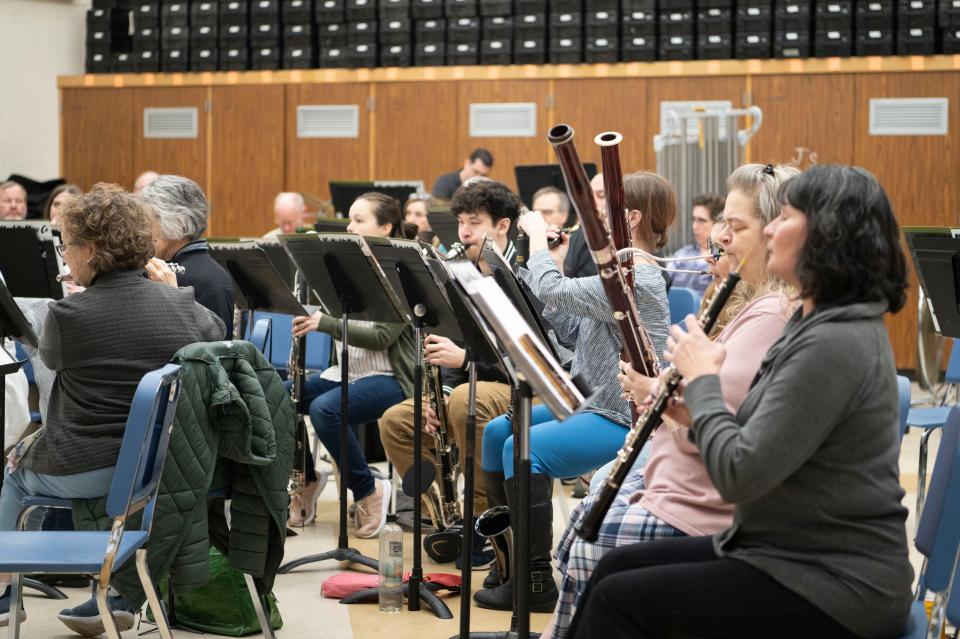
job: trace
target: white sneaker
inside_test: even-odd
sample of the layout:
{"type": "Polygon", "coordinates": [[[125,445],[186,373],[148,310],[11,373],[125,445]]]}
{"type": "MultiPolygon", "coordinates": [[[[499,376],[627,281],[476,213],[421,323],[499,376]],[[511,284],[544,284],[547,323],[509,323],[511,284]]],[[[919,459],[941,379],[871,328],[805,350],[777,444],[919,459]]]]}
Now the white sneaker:
{"type": "Polygon", "coordinates": [[[390,505],[391,485],[388,480],[375,480],[375,491],[357,503],[356,516],[356,536],[360,538],[372,538],[377,537],[380,531],[385,524],[390,505]]]}

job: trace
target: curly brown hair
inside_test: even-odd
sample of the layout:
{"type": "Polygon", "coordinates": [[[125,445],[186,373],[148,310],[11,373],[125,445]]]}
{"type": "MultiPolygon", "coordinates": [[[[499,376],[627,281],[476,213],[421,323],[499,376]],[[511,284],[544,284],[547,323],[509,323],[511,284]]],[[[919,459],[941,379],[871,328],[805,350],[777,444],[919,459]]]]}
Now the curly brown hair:
{"type": "Polygon", "coordinates": [[[94,248],[89,266],[98,273],[107,273],[115,271],[142,268],[154,254],[154,247],[151,220],[147,205],[136,197],[114,184],[98,183],[87,193],[73,197],[64,206],[60,213],[62,231],[66,233],[72,242],[81,245],[90,245],[94,248]]]}

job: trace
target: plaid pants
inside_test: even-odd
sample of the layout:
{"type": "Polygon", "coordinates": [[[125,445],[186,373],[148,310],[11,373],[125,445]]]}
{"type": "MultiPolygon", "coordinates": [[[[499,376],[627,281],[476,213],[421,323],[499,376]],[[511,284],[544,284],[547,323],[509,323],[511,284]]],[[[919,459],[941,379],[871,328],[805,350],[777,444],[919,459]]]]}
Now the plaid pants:
{"type": "Polygon", "coordinates": [[[597,541],[591,544],[579,538],[574,531],[574,526],[594,503],[599,493],[592,493],[579,504],[572,513],[567,527],[562,536],[557,549],[558,568],[563,575],[559,598],[554,617],[553,639],[564,639],[575,612],[576,607],[596,565],[607,551],[617,547],[644,541],[675,537],[686,537],[684,533],[656,517],[638,504],[631,503],[631,498],[635,493],[644,489],[643,476],[639,473],[631,473],[624,482],[617,496],[602,523],[597,541]]]}

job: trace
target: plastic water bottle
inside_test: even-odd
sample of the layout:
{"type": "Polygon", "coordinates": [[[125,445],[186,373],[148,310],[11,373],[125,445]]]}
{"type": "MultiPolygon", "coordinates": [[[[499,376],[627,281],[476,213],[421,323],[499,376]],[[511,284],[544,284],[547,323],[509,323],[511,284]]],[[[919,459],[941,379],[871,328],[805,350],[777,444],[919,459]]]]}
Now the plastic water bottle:
{"type": "Polygon", "coordinates": [[[403,604],[402,582],[403,576],[403,532],[397,523],[395,514],[388,514],[386,523],[379,535],[380,548],[379,557],[379,583],[378,587],[379,601],[379,611],[384,612],[394,613],[401,611],[403,604]]]}

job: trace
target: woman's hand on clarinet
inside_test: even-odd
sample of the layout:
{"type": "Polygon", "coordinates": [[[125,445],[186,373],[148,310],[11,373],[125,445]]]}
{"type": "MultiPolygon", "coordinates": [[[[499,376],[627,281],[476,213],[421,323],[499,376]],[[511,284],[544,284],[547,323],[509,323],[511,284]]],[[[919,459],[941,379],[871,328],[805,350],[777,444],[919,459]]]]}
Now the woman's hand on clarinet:
{"type": "MultiPolygon", "coordinates": [[[[673,422],[686,427],[690,427],[693,422],[692,417],[686,404],[683,398],[683,393],[686,382],[681,380],[680,385],[669,400],[663,413],[664,416],[670,418],[673,422]]],[[[668,373],[669,369],[665,369],[660,376],[651,387],[649,394],[641,406],[641,410],[644,410],[652,404],[659,395],[662,388],[664,387],[665,377],[668,373]]]]}
{"type": "Polygon", "coordinates": [[[292,333],[294,337],[301,337],[317,330],[322,313],[318,311],[310,316],[300,316],[294,317],[292,324],[292,333]]]}
{"type": "Polygon", "coordinates": [[[149,279],[166,284],[174,288],[178,287],[176,274],[170,268],[166,262],[159,258],[154,257],[149,260],[145,266],[145,270],[149,279]]]}
{"type": "Polygon", "coordinates": [[[424,359],[426,364],[436,366],[440,366],[448,368],[462,368],[464,364],[466,355],[466,351],[455,344],[448,338],[436,335],[428,335],[424,341],[424,359]]]}
{"type": "Polygon", "coordinates": [[[701,376],[718,374],[725,358],[726,352],[723,346],[710,340],[699,326],[695,317],[691,314],[684,319],[686,332],[676,325],[671,327],[664,356],[680,373],[687,383],[691,382],[701,376]]]}

